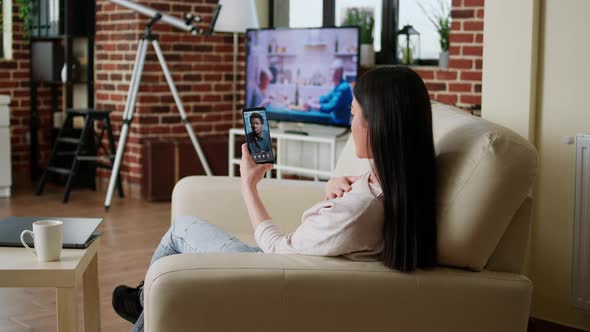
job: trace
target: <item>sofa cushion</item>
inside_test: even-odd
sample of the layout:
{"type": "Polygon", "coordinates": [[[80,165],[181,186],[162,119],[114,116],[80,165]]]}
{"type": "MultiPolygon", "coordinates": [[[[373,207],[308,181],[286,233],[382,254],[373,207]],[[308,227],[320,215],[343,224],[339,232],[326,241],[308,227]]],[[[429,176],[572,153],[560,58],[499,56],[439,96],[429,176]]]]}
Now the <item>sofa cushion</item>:
{"type": "MultiPolygon", "coordinates": [[[[438,248],[438,264],[479,270],[483,268],[494,251],[511,220],[529,193],[537,169],[537,158],[535,148],[523,138],[508,129],[467,113],[454,107],[433,102],[433,125],[436,155],[438,182],[437,198],[438,248]]],[[[346,175],[365,173],[370,167],[367,161],[359,161],[354,152],[354,145],[351,138],[337,163],[336,175],[346,175]]]]}

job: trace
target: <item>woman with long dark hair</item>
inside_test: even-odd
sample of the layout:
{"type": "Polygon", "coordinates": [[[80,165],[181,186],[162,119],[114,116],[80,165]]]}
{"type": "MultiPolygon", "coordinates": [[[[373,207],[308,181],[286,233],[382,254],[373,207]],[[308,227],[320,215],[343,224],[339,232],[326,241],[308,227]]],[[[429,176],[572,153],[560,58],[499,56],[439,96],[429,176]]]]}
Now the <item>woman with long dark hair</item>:
{"type": "MultiPolygon", "coordinates": [[[[418,268],[430,268],[436,265],[436,176],[430,100],[424,83],[416,73],[407,67],[393,66],[374,69],[363,75],[354,88],[354,97],[351,107],[352,118],[351,128],[357,157],[371,160],[372,169],[362,176],[332,178],[326,185],[324,201],[318,203],[303,213],[301,225],[292,233],[284,234],[274,223],[266,210],[257,190],[257,185],[272,166],[255,164],[244,143],[240,166],[242,194],[254,232],[258,247],[250,246],[213,225],[194,217],[177,217],[173,225],[163,238],[152,259],[152,263],[163,256],[192,252],[225,252],[288,253],[327,256],[344,256],[354,260],[381,261],[388,267],[403,272],[411,272],[418,268]]],[[[117,286],[113,295],[113,307],[122,317],[134,323],[134,331],[143,331],[142,284],[135,288],[117,286]]]]}
{"type": "Polygon", "coordinates": [[[358,157],[372,159],[373,170],[383,191],[384,225],[383,229],[384,249],[382,258],[385,265],[391,268],[405,272],[421,268],[433,267],[436,263],[436,173],[431,108],[428,92],[421,78],[409,68],[400,66],[380,68],[366,73],[354,88],[356,107],[360,108],[368,129],[367,151],[371,154],[358,157]]]}

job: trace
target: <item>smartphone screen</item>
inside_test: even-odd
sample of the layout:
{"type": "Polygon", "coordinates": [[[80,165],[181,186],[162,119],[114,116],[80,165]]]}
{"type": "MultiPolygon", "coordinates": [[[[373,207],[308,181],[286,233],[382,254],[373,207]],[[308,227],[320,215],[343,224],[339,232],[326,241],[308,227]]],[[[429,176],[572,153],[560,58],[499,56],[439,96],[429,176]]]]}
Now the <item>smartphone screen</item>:
{"type": "Polygon", "coordinates": [[[250,153],[255,162],[259,164],[266,163],[274,163],[274,158],[266,112],[265,108],[261,107],[255,108],[247,108],[242,110],[243,121],[245,130],[247,145],[250,153]]]}

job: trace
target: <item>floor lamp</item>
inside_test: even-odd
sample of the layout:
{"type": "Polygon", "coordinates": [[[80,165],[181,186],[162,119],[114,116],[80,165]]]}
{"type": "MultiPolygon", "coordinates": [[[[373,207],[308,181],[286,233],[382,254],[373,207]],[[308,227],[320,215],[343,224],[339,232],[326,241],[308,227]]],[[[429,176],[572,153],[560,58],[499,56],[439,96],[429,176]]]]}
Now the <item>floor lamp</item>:
{"type": "Polygon", "coordinates": [[[237,68],[238,46],[238,33],[244,33],[249,28],[257,28],[259,27],[255,4],[255,0],[219,0],[219,3],[222,7],[214,31],[219,32],[226,32],[233,33],[233,71],[232,94],[232,127],[236,127],[236,120],[237,68]]]}

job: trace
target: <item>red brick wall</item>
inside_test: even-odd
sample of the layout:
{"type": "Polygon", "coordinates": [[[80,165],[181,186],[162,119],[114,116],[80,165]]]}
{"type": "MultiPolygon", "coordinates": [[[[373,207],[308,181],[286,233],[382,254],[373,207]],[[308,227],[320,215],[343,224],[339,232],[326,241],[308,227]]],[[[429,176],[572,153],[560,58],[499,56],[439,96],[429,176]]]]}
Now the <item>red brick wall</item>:
{"type": "MultiPolygon", "coordinates": [[[[30,155],[29,150],[30,92],[30,84],[29,45],[25,43],[23,36],[23,23],[18,17],[18,8],[13,5],[13,60],[0,60],[0,95],[7,95],[11,97],[10,110],[12,171],[15,177],[28,176],[30,155]]],[[[39,133],[39,147],[40,151],[39,158],[40,163],[44,164],[48,158],[50,141],[50,107],[51,103],[49,86],[42,86],[38,88],[39,133]]]]}
{"type": "MultiPolygon", "coordinates": [[[[232,76],[233,36],[217,33],[211,36],[193,36],[186,32],[175,30],[165,24],[158,24],[154,30],[159,37],[161,47],[171,72],[189,120],[203,145],[211,138],[227,139],[227,130],[231,127],[232,111],[232,76]]],[[[112,118],[118,139],[125,102],[139,38],[144,29],[147,18],[103,0],[98,0],[96,22],[96,106],[100,109],[113,110],[112,118]]],[[[150,43],[133,122],[131,128],[121,171],[124,181],[133,184],[140,184],[143,161],[141,151],[144,140],[151,138],[189,138],[187,134],[153,49],[150,43]]],[[[213,0],[191,0],[153,1],[141,0],[140,3],[180,18],[188,11],[200,15],[204,21],[203,28],[208,24],[217,1],[213,0]]],[[[244,72],[243,41],[241,37],[238,73],[244,72]]],[[[237,89],[240,93],[243,88],[241,82],[237,89]]],[[[239,103],[234,111],[239,113],[239,103]]],[[[226,150],[218,153],[226,154],[226,150]]]]}
{"type": "MultiPolygon", "coordinates": [[[[231,127],[232,35],[193,36],[185,32],[176,31],[164,24],[159,24],[154,31],[160,36],[160,43],[192,125],[206,149],[208,139],[227,139],[227,128],[231,127]]],[[[425,80],[432,98],[465,108],[481,104],[481,72],[482,64],[484,0],[453,0],[450,55],[449,68],[423,67],[415,68],[425,80]]],[[[96,107],[114,111],[112,118],[118,135],[138,40],[148,19],[104,0],[97,0],[96,66],[96,107]]],[[[155,137],[184,138],[188,137],[182,124],[153,50],[150,46],[134,119],[128,141],[122,171],[123,179],[130,184],[141,184],[142,159],[141,148],[144,140],[155,137]]],[[[11,137],[13,168],[15,172],[28,171],[29,157],[28,129],[29,125],[29,50],[22,37],[22,23],[18,20],[15,7],[14,24],[14,61],[0,61],[0,94],[11,95],[11,137]]],[[[138,2],[179,17],[186,12],[193,12],[202,16],[206,26],[217,0],[185,0],[163,1],[142,0],[138,2]]],[[[40,91],[40,166],[45,165],[49,148],[49,130],[50,126],[48,88],[42,87],[40,91]]],[[[235,111],[238,116],[242,101],[244,61],[243,37],[240,41],[238,103],[235,111]]],[[[227,151],[217,151],[223,155],[227,151]]]]}
{"type": "Polygon", "coordinates": [[[483,48],[484,0],[452,0],[452,9],[451,13],[452,19],[450,38],[449,59],[449,68],[445,69],[433,67],[414,67],[424,80],[432,98],[441,102],[469,109],[481,104],[481,92],[483,48]]]}

